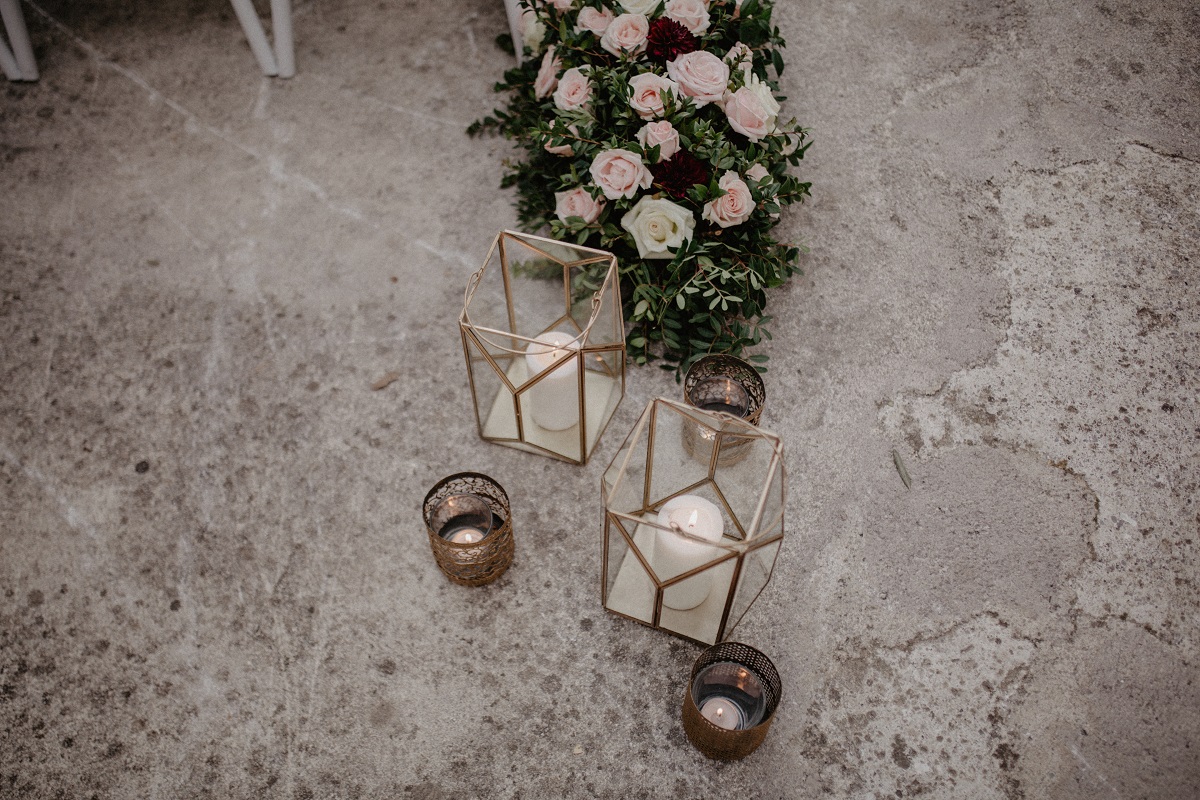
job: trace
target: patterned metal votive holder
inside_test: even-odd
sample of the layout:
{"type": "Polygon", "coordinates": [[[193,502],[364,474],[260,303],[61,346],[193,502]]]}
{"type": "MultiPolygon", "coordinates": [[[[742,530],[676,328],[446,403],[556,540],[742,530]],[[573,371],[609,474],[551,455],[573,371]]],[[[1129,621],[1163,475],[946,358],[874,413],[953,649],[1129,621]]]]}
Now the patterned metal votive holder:
{"type": "Polygon", "coordinates": [[[782,685],[777,671],[768,657],[750,646],[735,642],[726,642],[707,648],[694,664],[683,703],[682,718],[685,732],[694,746],[707,757],[718,760],[738,760],[751,754],[765,739],[782,694],[782,685]]]}
{"type": "MultiPolygon", "coordinates": [[[[687,404],[705,411],[728,413],[753,425],[759,424],[766,397],[765,385],[756,369],[746,361],[730,355],[718,354],[699,359],[687,371],[684,381],[684,399],[687,404]]],[[[711,458],[717,434],[710,428],[702,426],[685,426],[683,433],[685,449],[692,457],[702,461],[711,458]]],[[[748,440],[732,437],[724,437],[717,462],[724,467],[744,459],[748,440]]]]}
{"type": "Polygon", "coordinates": [[[509,500],[503,488],[490,477],[477,473],[463,472],[444,478],[431,489],[423,501],[423,516],[433,555],[439,567],[452,582],[468,586],[480,586],[492,582],[502,575],[512,563],[514,550],[509,500]]]}

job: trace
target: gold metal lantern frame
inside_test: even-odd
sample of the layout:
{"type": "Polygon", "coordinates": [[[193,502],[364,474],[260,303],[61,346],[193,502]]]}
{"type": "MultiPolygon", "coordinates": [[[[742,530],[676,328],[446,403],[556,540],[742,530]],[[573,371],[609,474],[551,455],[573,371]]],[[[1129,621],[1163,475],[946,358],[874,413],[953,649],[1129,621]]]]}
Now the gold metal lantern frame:
{"type": "Polygon", "coordinates": [[[602,576],[602,602],[608,611],[702,644],[725,640],[769,582],[784,535],[784,471],[782,442],[779,437],[728,413],[704,411],[681,402],[656,397],[648,405],[603,476],[601,489],[605,515],[602,576]],[[687,445],[690,429],[700,431],[713,445],[700,453],[687,445]],[[724,449],[737,448],[737,459],[723,458],[724,449]]]}
{"type": "Polygon", "coordinates": [[[485,440],[579,464],[586,463],[625,393],[625,340],[616,259],[612,253],[512,231],[498,234],[481,269],[470,277],[459,324],[479,434],[485,440]]]}

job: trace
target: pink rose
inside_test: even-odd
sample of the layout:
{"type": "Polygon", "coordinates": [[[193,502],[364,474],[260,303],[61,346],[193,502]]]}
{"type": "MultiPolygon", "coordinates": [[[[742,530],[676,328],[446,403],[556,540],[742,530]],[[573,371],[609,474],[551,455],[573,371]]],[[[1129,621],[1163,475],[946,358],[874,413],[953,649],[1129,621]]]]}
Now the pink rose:
{"type": "Polygon", "coordinates": [[[595,157],[590,168],[590,173],[594,181],[608,199],[633,198],[639,189],[648,189],[652,181],[652,176],[639,155],[624,149],[616,148],[602,152],[595,157]]]}
{"type": "MultiPolygon", "coordinates": [[[[543,148],[552,155],[565,156],[573,156],[574,152],[572,144],[568,143],[556,146],[551,145],[548,140],[543,148]]],[[[578,129],[576,125],[572,124],[568,126],[568,131],[574,135],[578,136],[578,129]]]]}
{"type": "Polygon", "coordinates": [[[649,23],[647,17],[641,14],[621,14],[610,23],[601,38],[600,44],[603,49],[612,54],[619,56],[624,53],[635,54],[641,53],[645,48],[649,31],[649,23]]]}
{"type": "Polygon", "coordinates": [[[709,28],[709,14],[704,0],[667,0],[664,10],[664,16],[684,26],[693,34],[699,36],[709,28]]]}
{"type": "Polygon", "coordinates": [[[574,0],[548,0],[548,4],[561,11],[569,10],[574,0]]]}
{"type": "Polygon", "coordinates": [[[723,60],[736,68],[744,70],[748,70],[752,68],[753,58],[753,54],[747,45],[739,41],[729,50],[723,60]]]}
{"type": "Polygon", "coordinates": [[[683,95],[693,98],[697,108],[721,100],[729,84],[730,68],[719,58],[708,51],[695,51],[680,56],[666,64],[667,73],[678,85],[683,95]]]}
{"type": "Polygon", "coordinates": [[[630,79],[630,85],[632,92],[629,103],[639,117],[645,120],[661,117],[665,113],[664,102],[664,93],[678,94],[679,87],[674,81],[651,72],[645,72],[637,75],[630,79]]]}
{"type": "Polygon", "coordinates": [[[770,177],[768,170],[760,163],[754,163],[745,173],[746,177],[750,178],[758,182],[770,177]]]}
{"type": "Polygon", "coordinates": [[[636,134],[636,139],[644,148],[648,149],[654,146],[659,146],[659,161],[667,161],[679,150],[680,146],[679,134],[669,121],[663,121],[650,122],[643,126],[636,134]]]}
{"type": "Polygon", "coordinates": [[[575,33],[580,33],[588,31],[599,37],[603,36],[609,26],[613,21],[614,15],[611,9],[605,8],[598,9],[588,6],[580,10],[575,28],[575,33]]]}
{"type": "Polygon", "coordinates": [[[740,224],[746,221],[755,209],[755,203],[747,185],[735,171],[726,171],[720,179],[718,185],[726,193],[706,204],[702,212],[702,218],[725,228],[740,224]]]}
{"type": "Polygon", "coordinates": [[[567,70],[560,79],[558,86],[553,95],[555,106],[564,111],[571,111],[586,108],[591,96],[592,86],[587,76],[578,68],[573,67],[567,70]]]}
{"type": "Polygon", "coordinates": [[[604,201],[593,197],[584,187],[577,187],[569,191],[555,193],[556,207],[556,214],[559,219],[565,222],[571,217],[581,217],[587,223],[595,222],[598,218],[605,205],[604,201]]]}
{"type": "Polygon", "coordinates": [[[757,142],[776,129],[776,119],[780,106],[764,83],[751,76],[750,82],[735,92],[725,94],[724,109],[731,127],[751,140],[757,142]]]}
{"type": "Polygon", "coordinates": [[[555,57],[555,49],[552,45],[544,55],[540,68],[534,83],[535,95],[536,99],[543,99],[549,96],[558,84],[557,73],[562,67],[561,59],[555,57]]]}

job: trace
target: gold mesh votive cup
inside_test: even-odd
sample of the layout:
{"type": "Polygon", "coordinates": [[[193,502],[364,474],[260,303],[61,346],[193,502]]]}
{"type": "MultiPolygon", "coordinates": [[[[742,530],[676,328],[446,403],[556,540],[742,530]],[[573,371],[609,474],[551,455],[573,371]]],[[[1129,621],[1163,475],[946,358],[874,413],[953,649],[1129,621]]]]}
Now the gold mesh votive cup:
{"type": "Polygon", "coordinates": [[[511,565],[515,550],[509,500],[503,488],[492,478],[479,473],[463,472],[443,478],[426,495],[422,507],[425,527],[436,563],[443,573],[454,583],[474,587],[491,583],[501,576],[511,565]],[[470,498],[483,501],[491,516],[487,529],[479,540],[455,541],[444,537],[444,509],[457,498],[470,498]]]}
{"type": "Polygon", "coordinates": [[[737,760],[747,757],[757,749],[765,739],[782,695],[782,685],[777,671],[770,659],[755,648],[736,642],[725,642],[710,647],[703,652],[694,664],[683,701],[682,716],[684,730],[690,742],[706,757],[716,760],[737,760]],[[715,724],[702,714],[694,696],[693,688],[698,676],[710,666],[728,664],[753,676],[756,687],[760,690],[761,720],[748,728],[728,729],[715,724]]]}

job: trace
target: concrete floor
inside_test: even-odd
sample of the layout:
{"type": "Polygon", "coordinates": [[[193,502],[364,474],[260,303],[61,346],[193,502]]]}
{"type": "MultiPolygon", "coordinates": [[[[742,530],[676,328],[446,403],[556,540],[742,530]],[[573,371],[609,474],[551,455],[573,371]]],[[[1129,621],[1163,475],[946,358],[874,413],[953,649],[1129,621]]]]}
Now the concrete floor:
{"type": "Polygon", "coordinates": [[[801,174],[814,183],[812,202],[783,218],[783,234],[809,244],[804,276],[776,294],[765,426],[783,434],[789,470],[787,536],[773,582],[733,636],[768,653],[784,676],[784,700],[764,746],[743,763],[711,763],[689,746],[678,721],[683,682],[700,647],[613,617],[601,608],[599,477],[648,398],[679,393],[669,373],[640,368],[594,461],[580,468],[480,442],[473,427],[455,320],[465,284],[496,231],[515,223],[509,195],[497,189],[506,143],[465,137],[466,124],[497,105],[490,88],[510,61],[490,43],[507,25],[498,0],[296,2],[297,76],[289,82],[262,78],[229,7],[219,0],[41,0],[24,4],[43,79],[0,87],[0,790],[3,798],[332,797],[1196,798],[1200,793],[1200,300],[1200,9],[1178,0],[778,3],[777,22],[789,43],[785,109],[813,128],[815,144],[801,174]],[[512,497],[518,560],[498,584],[475,590],[450,585],[435,568],[418,515],[422,496],[439,477],[467,468],[496,476],[512,497]],[[913,478],[906,491],[891,460],[895,448],[913,478]],[[378,392],[372,382],[393,369],[403,378],[378,392]]]}

